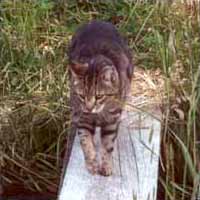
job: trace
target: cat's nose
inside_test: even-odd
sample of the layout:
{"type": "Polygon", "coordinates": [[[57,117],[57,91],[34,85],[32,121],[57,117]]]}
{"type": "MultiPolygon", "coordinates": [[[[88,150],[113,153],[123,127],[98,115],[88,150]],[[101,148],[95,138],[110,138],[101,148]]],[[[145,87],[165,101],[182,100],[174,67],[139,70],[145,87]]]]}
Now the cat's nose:
{"type": "Polygon", "coordinates": [[[95,103],[95,99],[93,98],[89,99],[87,99],[85,103],[86,105],[86,107],[88,111],[92,111],[93,107],[94,109],[95,103]]]}

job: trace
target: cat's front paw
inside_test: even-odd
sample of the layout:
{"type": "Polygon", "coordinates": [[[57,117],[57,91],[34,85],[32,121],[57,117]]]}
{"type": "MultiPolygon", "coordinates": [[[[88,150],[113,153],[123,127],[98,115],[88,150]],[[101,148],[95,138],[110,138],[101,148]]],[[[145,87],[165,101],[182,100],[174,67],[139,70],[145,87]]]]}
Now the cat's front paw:
{"type": "Polygon", "coordinates": [[[95,160],[91,161],[87,161],[86,163],[86,167],[90,174],[91,173],[93,175],[98,173],[99,169],[99,166],[97,161],[95,160]]]}
{"type": "Polygon", "coordinates": [[[112,163],[110,162],[103,162],[100,169],[99,168],[99,173],[103,176],[108,176],[112,175],[112,163]]]}

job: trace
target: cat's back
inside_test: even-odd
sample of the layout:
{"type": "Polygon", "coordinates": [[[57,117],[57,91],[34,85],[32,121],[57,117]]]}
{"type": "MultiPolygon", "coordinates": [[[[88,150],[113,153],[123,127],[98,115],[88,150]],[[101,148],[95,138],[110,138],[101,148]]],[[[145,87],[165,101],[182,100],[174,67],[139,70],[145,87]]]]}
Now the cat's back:
{"type": "Polygon", "coordinates": [[[96,21],[96,20],[88,23],[79,28],[73,37],[72,40],[69,50],[69,56],[70,60],[81,60],[81,58],[90,58],[96,55],[101,54],[110,57],[111,51],[113,56],[115,53],[116,55],[123,51],[128,57],[130,57],[129,55],[128,48],[126,43],[118,32],[114,25],[108,22],[100,21],[96,21]]]}
{"type": "Polygon", "coordinates": [[[90,43],[95,42],[99,40],[103,40],[120,42],[120,37],[114,25],[108,22],[94,20],[94,21],[89,22],[89,23],[84,25],[78,30],[76,35],[74,36],[79,39],[80,42],[85,43],[90,43]]]}

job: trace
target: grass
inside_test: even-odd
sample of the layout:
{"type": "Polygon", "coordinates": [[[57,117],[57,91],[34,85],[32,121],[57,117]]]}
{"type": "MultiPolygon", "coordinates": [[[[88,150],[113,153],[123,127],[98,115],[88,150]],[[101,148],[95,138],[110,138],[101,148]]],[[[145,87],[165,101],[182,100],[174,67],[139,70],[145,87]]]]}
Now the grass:
{"type": "Polygon", "coordinates": [[[165,76],[165,99],[162,106],[165,116],[163,120],[162,153],[163,167],[161,167],[160,188],[165,191],[163,199],[194,199],[198,189],[200,160],[199,156],[200,104],[200,59],[199,55],[200,45],[199,37],[200,33],[200,15],[199,5],[189,5],[181,3],[170,3],[119,1],[70,1],[70,3],[61,0],[57,1],[45,0],[35,1],[12,0],[0,2],[0,137],[0,166],[3,172],[1,177],[3,184],[10,184],[16,181],[25,183],[31,190],[55,192],[59,181],[60,167],[62,163],[62,154],[66,137],[68,133],[70,120],[69,111],[69,92],[67,68],[67,46],[78,25],[93,19],[105,20],[114,23],[127,39],[134,54],[135,66],[153,70],[160,68],[165,76]]]}
{"type": "Polygon", "coordinates": [[[165,123],[163,128],[164,132],[162,149],[163,147],[163,156],[166,168],[164,170],[166,174],[165,179],[162,183],[166,190],[165,199],[195,199],[199,183],[199,149],[198,145],[199,135],[198,130],[199,124],[200,101],[199,96],[200,92],[199,87],[200,80],[199,67],[200,60],[196,53],[200,49],[199,40],[199,10],[198,6],[192,8],[188,6],[178,4],[167,11],[169,16],[171,16],[170,20],[167,21],[168,34],[164,35],[158,31],[155,31],[159,53],[162,63],[163,70],[166,76],[165,86],[167,95],[167,104],[165,107],[165,123]]]}
{"type": "Polygon", "coordinates": [[[0,164],[3,169],[3,174],[2,178],[5,183],[11,183],[15,180],[26,183],[31,190],[46,191],[51,184],[55,189],[59,180],[60,162],[60,155],[63,151],[65,139],[69,125],[69,113],[68,98],[69,90],[67,81],[66,58],[66,46],[69,38],[65,27],[51,17],[55,4],[49,1],[5,1],[0,3],[1,9],[1,23],[2,29],[0,37],[1,54],[0,65],[0,91],[1,97],[0,101],[2,112],[0,117],[2,126],[1,137],[3,163],[0,164]]]}

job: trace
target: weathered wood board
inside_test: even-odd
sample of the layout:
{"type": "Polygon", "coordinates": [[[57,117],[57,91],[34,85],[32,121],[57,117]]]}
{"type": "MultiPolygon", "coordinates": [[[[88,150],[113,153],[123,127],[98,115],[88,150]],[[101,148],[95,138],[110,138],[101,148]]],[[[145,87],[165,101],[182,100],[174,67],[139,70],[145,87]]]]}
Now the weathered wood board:
{"type": "Polygon", "coordinates": [[[115,149],[113,154],[114,172],[112,176],[108,177],[103,177],[99,175],[91,176],[85,168],[83,154],[79,143],[79,139],[76,135],[71,155],[65,174],[63,183],[58,199],[61,200],[137,200],[156,200],[157,190],[158,165],[159,161],[160,139],[160,122],[152,116],[145,113],[137,112],[124,112],[122,116],[122,121],[119,130],[118,137],[115,144],[115,149]]]}

